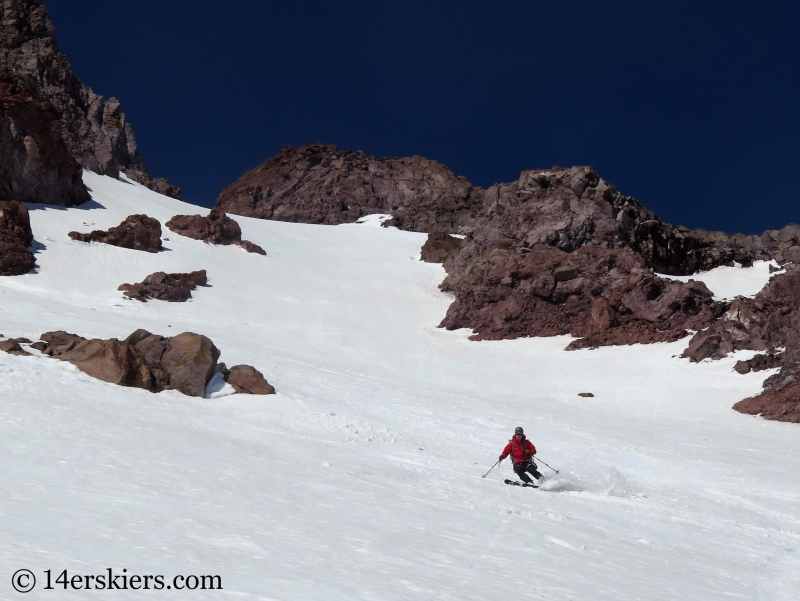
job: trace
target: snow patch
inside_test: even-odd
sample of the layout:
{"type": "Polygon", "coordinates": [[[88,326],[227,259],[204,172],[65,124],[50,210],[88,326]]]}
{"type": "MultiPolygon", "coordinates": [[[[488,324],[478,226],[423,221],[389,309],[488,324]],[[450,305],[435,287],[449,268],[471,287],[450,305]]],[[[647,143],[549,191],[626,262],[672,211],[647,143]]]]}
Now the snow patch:
{"type": "Polygon", "coordinates": [[[630,497],[637,494],[628,478],[615,468],[585,465],[580,468],[546,476],[544,482],[539,486],[544,490],[555,492],[589,492],[616,497],[630,497]]]}
{"type": "Polygon", "coordinates": [[[723,266],[704,272],[699,272],[689,276],[677,276],[662,274],[657,274],[661,278],[687,282],[691,279],[697,281],[702,281],[714,294],[714,300],[731,300],[739,296],[751,298],[760,292],[774,274],[769,271],[770,266],[778,268],[778,264],[774,261],[755,261],[752,266],[746,268],[737,263],[732,266],[723,266]]]}

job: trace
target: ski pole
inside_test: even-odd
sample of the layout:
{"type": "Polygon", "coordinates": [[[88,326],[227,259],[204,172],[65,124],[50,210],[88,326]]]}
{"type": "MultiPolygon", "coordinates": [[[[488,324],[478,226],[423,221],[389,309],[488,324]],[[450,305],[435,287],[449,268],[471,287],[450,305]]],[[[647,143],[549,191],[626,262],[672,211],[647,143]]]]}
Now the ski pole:
{"type": "Polygon", "coordinates": [[[537,460],[552,470],[557,474],[560,473],[559,470],[554,469],[542,460],[538,458],[537,459],[537,460]]]}
{"type": "Polygon", "coordinates": [[[501,459],[499,459],[482,477],[482,478],[486,478],[491,471],[503,460],[501,459]]]}

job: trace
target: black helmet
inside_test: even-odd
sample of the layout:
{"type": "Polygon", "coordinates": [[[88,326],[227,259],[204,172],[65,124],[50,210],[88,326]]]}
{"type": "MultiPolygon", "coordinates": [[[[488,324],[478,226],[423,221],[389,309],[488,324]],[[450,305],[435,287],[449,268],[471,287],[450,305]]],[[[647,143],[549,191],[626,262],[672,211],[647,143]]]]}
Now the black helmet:
{"type": "Polygon", "coordinates": [[[515,435],[517,435],[524,434],[523,429],[522,427],[516,427],[515,430],[515,435]]]}

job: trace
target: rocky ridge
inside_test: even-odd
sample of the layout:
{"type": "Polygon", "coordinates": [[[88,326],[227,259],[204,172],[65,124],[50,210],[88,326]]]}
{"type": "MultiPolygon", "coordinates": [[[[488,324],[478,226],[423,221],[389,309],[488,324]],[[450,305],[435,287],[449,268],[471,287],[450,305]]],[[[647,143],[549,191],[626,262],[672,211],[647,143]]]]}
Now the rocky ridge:
{"type": "Polygon", "coordinates": [[[316,144],[294,149],[288,145],[278,154],[242,176],[238,181],[224,189],[218,198],[217,207],[225,212],[250,217],[302,223],[329,224],[351,223],[366,215],[379,213],[392,214],[394,218],[385,224],[411,231],[428,232],[436,230],[463,234],[471,231],[482,203],[483,189],[472,186],[464,177],[458,177],[438,162],[419,157],[377,159],[360,151],[346,151],[330,145],[316,144]]]}
{"type": "MultiPolygon", "coordinates": [[[[74,161],[84,168],[117,178],[121,170],[136,172],[131,178],[153,189],[166,191],[180,198],[180,189],[150,177],[143,159],[138,151],[134,131],[120,110],[120,102],[115,98],[105,99],[83,84],[59,48],[55,38],[55,29],[42,0],[3,0],[0,4],[0,80],[10,82],[24,90],[47,107],[45,112],[49,114],[42,122],[42,127],[52,125],[52,130],[65,144],[74,161]]],[[[88,196],[84,187],[78,195],[48,196],[47,203],[65,205],[74,204],[84,195],[88,196]]],[[[36,152],[29,149],[30,160],[36,162],[36,152]]],[[[71,167],[65,178],[65,185],[72,176],[71,167]]],[[[37,125],[29,122],[28,129],[37,129],[37,125]]],[[[56,153],[58,146],[53,144],[51,152],[56,153]]],[[[37,142],[38,151],[43,152],[43,146],[37,142]]]]}

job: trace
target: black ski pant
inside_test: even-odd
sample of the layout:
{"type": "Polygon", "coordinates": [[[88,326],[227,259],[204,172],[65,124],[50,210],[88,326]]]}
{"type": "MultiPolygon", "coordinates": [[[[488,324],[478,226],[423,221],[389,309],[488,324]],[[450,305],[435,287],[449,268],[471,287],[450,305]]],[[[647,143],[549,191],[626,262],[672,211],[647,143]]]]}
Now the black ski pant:
{"type": "Polygon", "coordinates": [[[533,461],[529,460],[514,465],[513,467],[514,471],[521,480],[526,483],[531,483],[532,481],[528,475],[529,473],[538,479],[542,477],[541,473],[537,469],[537,467],[533,461]]]}

